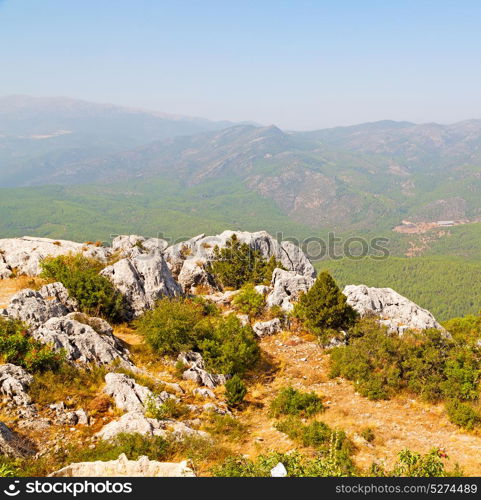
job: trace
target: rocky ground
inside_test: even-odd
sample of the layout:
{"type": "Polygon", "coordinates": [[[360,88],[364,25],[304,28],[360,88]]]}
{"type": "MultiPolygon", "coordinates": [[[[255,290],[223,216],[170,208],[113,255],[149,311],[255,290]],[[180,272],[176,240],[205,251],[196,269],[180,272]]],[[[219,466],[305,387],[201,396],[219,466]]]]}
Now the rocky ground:
{"type": "MultiPolygon", "coordinates": [[[[226,313],[233,312],[231,301],[237,292],[219,292],[206,264],[212,259],[214,245],[224,245],[233,233],[226,232],[214,237],[200,236],[170,248],[162,240],[128,236],[119,236],[111,247],[38,239],[0,240],[0,261],[3,277],[0,281],[0,306],[3,316],[23,320],[33,338],[65,352],[68,364],[81,370],[33,375],[13,364],[0,364],[0,391],[3,395],[0,410],[0,452],[13,457],[30,457],[32,471],[38,474],[99,475],[113,473],[156,475],[209,475],[213,466],[232,453],[253,457],[271,450],[283,452],[299,449],[299,445],[274,428],[275,421],[269,415],[269,404],[281,388],[291,385],[298,390],[313,391],[322,396],[327,410],[317,417],[333,427],[345,430],[356,446],[354,461],[364,471],[375,461],[390,466],[403,447],[425,453],[434,447],[444,448],[452,465],[458,463],[467,474],[476,475],[481,469],[481,437],[474,433],[460,432],[447,418],[440,407],[423,403],[404,395],[385,401],[375,402],[358,395],[348,381],[329,378],[329,352],[323,349],[312,335],[282,326],[279,319],[239,317],[251,323],[261,346],[261,361],[246,377],[248,392],[243,407],[230,411],[225,403],[224,390],[225,376],[207,372],[200,353],[186,352],[178,356],[185,368],[179,371],[176,358],[154,357],[132,325],[132,320],[154,305],[158,298],[198,294],[215,303],[226,313]],[[102,272],[126,298],[130,307],[124,323],[111,326],[104,320],[83,314],[61,283],[47,283],[38,277],[39,263],[44,256],[61,254],[76,251],[100,259],[106,266],[102,272]],[[178,445],[168,465],[144,459],[138,462],[122,457],[104,464],[73,464],[57,459],[66,449],[83,448],[93,450],[121,433],[137,433],[182,441],[192,440],[191,449],[178,445]],[[150,409],[167,403],[182,405],[182,413],[174,417],[154,418],[150,409]],[[374,431],[374,440],[368,443],[360,434],[368,427],[374,431]],[[227,416],[221,427],[215,416],[227,416]],[[197,457],[190,466],[185,459],[197,457]]],[[[265,258],[276,257],[285,269],[275,269],[270,286],[257,286],[257,291],[265,296],[267,305],[289,312],[295,300],[314,284],[315,272],[303,253],[289,242],[278,242],[262,233],[237,233],[240,239],[260,251],[265,258]]],[[[430,313],[390,289],[369,288],[362,286],[348,286],[344,291],[348,301],[361,315],[374,314],[394,333],[402,334],[406,328],[442,328],[430,313]]]]}

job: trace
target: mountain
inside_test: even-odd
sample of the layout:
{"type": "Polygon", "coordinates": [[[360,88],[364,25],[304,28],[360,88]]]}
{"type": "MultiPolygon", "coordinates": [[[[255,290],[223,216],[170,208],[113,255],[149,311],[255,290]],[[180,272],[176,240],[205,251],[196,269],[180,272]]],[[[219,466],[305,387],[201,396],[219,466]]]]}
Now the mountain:
{"type": "Polygon", "coordinates": [[[44,184],[48,179],[50,172],[74,161],[87,161],[98,156],[117,152],[147,144],[155,140],[181,135],[195,134],[203,131],[221,129],[234,124],[230,122],[214,122],[199,118],[182,117],[106,104],[100,104],[67,98],[40,98],[25,96],[0,97],[0,186],[15,186],[29,184],[32,177],[44,178],[44,184]]]}

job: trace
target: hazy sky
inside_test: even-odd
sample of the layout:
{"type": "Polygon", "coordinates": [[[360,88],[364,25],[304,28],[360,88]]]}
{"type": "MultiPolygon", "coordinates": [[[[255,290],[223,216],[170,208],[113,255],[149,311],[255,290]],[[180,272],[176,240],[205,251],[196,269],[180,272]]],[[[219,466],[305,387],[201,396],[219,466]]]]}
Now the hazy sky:
{"type": "Polygon", "coordinates": [[[25,94],[40,96],[67,96],[96,101],[151,108],[161,111],[216,119],[251,120],[292,129],[310,129],[384,119],[448,122],[481,117],[481,0],[453,0],[351,0],[286,1],[256,0],[191,1],[173,0],[0,0],[0,95],[25,94]]]}

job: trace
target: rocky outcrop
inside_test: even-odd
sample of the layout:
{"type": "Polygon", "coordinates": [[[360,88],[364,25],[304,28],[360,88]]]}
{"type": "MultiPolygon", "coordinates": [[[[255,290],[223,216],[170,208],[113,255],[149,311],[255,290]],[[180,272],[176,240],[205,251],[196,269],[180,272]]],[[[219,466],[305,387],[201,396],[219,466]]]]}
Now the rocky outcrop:
{"type": "Polygon", "coordinates": [[[225,375],[219,374],[212,374],[206,371],[204,361],[200,353],[190,351],[179,354],[178,360],[189,368],[183,372],[182,377],[186,380],[191,380],[201,385],[211,388],[211,389],[226,383],[226,379],[225,375]]]}
{"type": "Polygon", "coordinates": [[[34,452],[33,446],[25,439],[10,429],[2,422],[0,422],[0,455],[4,455],[13,458],[21,458],[33,454],[34,452]]]}
{"type": "Polygon", "coordinates": [[[111,249],[103,247],[99,245],[88,243],[80,243],[63,240],[55,240],[46,238],[30,237],[25,236],[20,238],[0,239],[0,260],[3,270],[2,274],[7,274],[8,269],[12,272],[14,269],[16,273],[31,276],[37,275],[41,272],[40,261],[48,256],[55,257],[61,255],[74,254],[81,253],[87,257],[92,257],[106,263],[111,253],[111,249]]]}
{"type": "Polygon", "coordinates": [[[195,477],[195,473],[188,465],[187,461],[176,463],[166,463],[150,460],[146,456],[142,456],[137,460],[128,460],[125,454],[121,454],[117,460],[73,463],[51,474],[50,477],[195,477]]]}
{"type": "Polygon", "coordinates": [[[91,326],[72,319],[64,318],[50,318],[43,326],[32,332],[32,336],[36,339],[44,343],[51,344],[55,350],[65,350],[67,360],[74,362],[102,364],[106,365],[115,361],[120,363],[121,366],[131,368],[132,365],[128,357],[128,352],[117,338],[111,333],[98,334],[91,326]]]}
{"type": "Polygon", "coordinates": [[[265,336],[272,335],[281,331],[282,327],[281,322],[279,318],[275,318],[268,321],[258,322],[254,323],[252,327],[253,330],[256,335],[261,338],[265,336]]]}
{"type": "Polygon", "coordinates": [[[180,286],[174,279],[162,255],[156,253],[143,255],[132,258],[127,258],[120,260],[114,264],[105,268],[101,274],[109,278],[116,288],[122,293],[131,309],[132,316],[137,316],[147,309],[152,308],[156,301],[162,297],[173,297],[182,295],[182,290],[180,286]]]}
{"type": "Polygon", "coordinates": [[[118,373],[108,373],[105,377],[106,384],[104,391],[107,395],[112,396],[118,408],[130,412],[143,412],[148,402],[151,401],[156,405],[160,405],[170,398],[178,399],[163,390],[159,395],[154,396],[151,390],[146,387],[136,383],[135,380],[124,374],[118,373]]]}
{"type": "Polygon", "coordinates": [[[87,413],[84,409],[71,410],[67,409],[64,402],[61,402],[49,405],[49,408],[54,411],[55,415],[55,420],[57,424],[62,425],[67,425],[71,426],[80,425],[89,425],[89,417],[87,413]]]}
{"type": "Polygon", "coordinates": [[[112,240],[112,249],[114,253],[119,253],[124,256],[131,258],[152,253],[162,253],[168,246],[168,241],[158,238],[144,238],[143,236],[133,235],[119,235],[112,240]]]}
{"type": "Polygon", "coordinates": [[[37,291],[30,289],[25,289],[20,291],[11,298],[10,303],[7,308],[2,311],[3,315],[19,320],[32,327],[38,327],[42,325],[51,318],[56,318],[64,316],[74,310],[77,306],[76,301],[70,298],[67,290],[61,283],[57,282],[43,286],[37,291]]]}
{"type": "Polygon", "coordinates": [[[13,364],[0,365],[0,390],[1,394],[5,395],[12,400],[13,403],[17,405],[26,405],[30,404],[31,400],[30,396],[27,393],[28,388],[33,381],[33,377],[21,367],[13,364]]]}
{"type": "Polygon", "coordinates": [[[430,328],[443,329],[430,312],[423,308],[389,288],[380,288],[368,287],[364,285],[349,285],[344,288],[343,292],[347,299],[347,303],[353,307],[361,316],[374,315],[379,317],[382,324],[388,327],[389,331],[401,334],[407,329],[420,330],[424,330],[430,328]]]}
{"type": "Polygon", "coordinates": [[[125,413],[117,420],[109,423],[102,428],[96,435],[96,437],[106,440],[114,439],[119,433],[136,433],[148,436],[160,436],[166,438],[170,436],[180,439],[186,436],[195,436],[207,438],[209,436],[207,433],[193,429],[185,423],[171,420],[161,420],[149,418],[137,411],[125,413]]]}
{"type": "Polygon", "coordinates": [[[308,277],[314,277],[316,273],[314,268],[301,249],[291,242],[287,241],[279,242],[265,231],[253,232],[225,231],[219,235],[209,236],[202,234],[191,239],[167,248],[163,254],[174,276],[182,285],[185,293],[193,293],[200,284],[204,288],[210,288],[212,292],[219,289],[213,278],[207,271],[206,266],[213,259],[215,247],[225,248],[234,233],[241,243],[246,243],[252,248],[259,251],[266,260],[275,257],[282,265],[286,269],[308,277]]]}
{"type": "Polygon", "coordinates": [[[282,269],[276,268],[273,273],[272,280],[272,290],[266,298],[266,303],[268,307],[278,306],[287,311],[291,311],[293,308],[295,303],[303,292],[304,294],[311,288],[315,281],[313,277],[298,274],[294,271],[287,271],[282,269]]]}

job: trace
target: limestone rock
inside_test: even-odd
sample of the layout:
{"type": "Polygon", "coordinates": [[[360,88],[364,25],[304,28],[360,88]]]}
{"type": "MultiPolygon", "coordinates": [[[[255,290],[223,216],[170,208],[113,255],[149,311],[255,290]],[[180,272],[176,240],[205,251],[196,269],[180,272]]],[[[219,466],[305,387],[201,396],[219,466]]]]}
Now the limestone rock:
{"type": "Polygon", "coordinates": [[[44,325],[33,332],[32,336],[39,341],[53,345],[54,349],[58,350],[65,349],[67,360],[84,363],[109,364],[115,361],[120,362],[121,366],[129,368],[133,366],[129,360],[128,356],[128,352],[114,335],[110,333],[99,334],[90,326],[72,319],[64,318],[51,318],[44,325]]]}
{"type": "Polygon", "coordinates": [[[30,289],[25,289],[20,291],[11,298],[10,303],[6,309],[2,311],[2,314],[21,321],[32,327],[38,327],[42,325],[51,318],[56,318],[64,316],[75,309],[77,306],[76,301],[70,298],[67,290],[61,283],[57,282],[43,286],[37,291],[30,289]]]}
{"type": "Polygon", "coordinates": [[[252,328],[254,332],[258,337],[262,337],[270,335],[277,333],[282,330],[281,322],[279,318],[275,318],[268,321],[258,322],[254,323],[252,328]]]}
{"type": "Polygon", "coordinates": [[[353,307],[361,316],[372,315],[379,316],[381,323],[388,327],[389,331],[401,334],[407,329],[423,330],[430,328],[443,329],[430,312],[423,308],[389,288],[380,288],[368,287],[364,285],[349,285],[344,288],[343,292],[347,299],[347,303],[353,307]]]}
{"type": "Polygon", "coordinates": [[[10,363],[0,366],[0,392],[8,397],[17,405],[28,405],[31,401],[30,397],[27,393],[28,388],[33,381],[33,376],[26,372],[22,367],[10,363]]]}
{"type": "Polygon", "coordinates": [[[146,456],[142,456],[137,460],[128,460],[125,454],[121,454],[117,460],[73,463],[49,475],[51,477],[195,477],[195,473],[188,465],[187,461],[176,463],[166,463],[150,460],[146,456]]]}
{"type": "Polygon", "coordinates": [[[294,306],[294,302],[296,302],[302,293],[306,293],[311,288],[315,281],[313,277],[298,274],[294,271],[286,271],[279,268],[276,268],[273,273],[272,280],[272,290],[266,298],[266,303],[268,307],[278,306],[287,311],[291,311],[294,306]]]}
{"type": "Polygon", "coordinates": [[[95,258],[103,262],[107,261],[111,253],[111,249],[88,243],[80,243],[63,240],[55,240],[46,238],[32,237],[25,236],[20,238],[0,239],[0,261],[10,270],[16,269],[17,274],[32,276],[38,275],[41,271],[40,264],[41,260],[49,256],[54,257],[61,255],[74,254],[81,253],[87,257],[95,258]]]}
{"type": "Polygon", "coordinates": [[[132,258],[125,258],[104,269],[101,274],[109,278],[116,288],[123,294],[131,308],[133,316],[137,316],[147,309],[152,308],[157,300],[163,297],[172,297],[182,295],[182,290],[180,286],[174,279],[162,255],[155,253],[154,254],[142,255],[132,258]]]}
{"type": "Polygon", "coordinates": [[[112,396],[117,407],[128,412],[143,412],[148,401],[152,399],[155,404],[160,405],[170,398],[178,399],[164,391],[159,395],[155,397],[151,390],[146,387],[136,383],[135,380],[124,374],[118,373],[108,373],[105,377],[106,384],[104,391],[107,395],[112,396]]]}
{"type": "Polygon", "coordinates": [[[181,270],[178,275],[177,279],[184,292],[194,294],[199,290],[215,290],[219,288],[212,275],[206,269],[206,260],[197,260],[189,259],[184,262],[181,270]]]}
{"type": "Polygon", "coordinates": [[[55,412],[55,417],[56,422],[60,425],[67,425],[72,426],[79,425],[89,425],[89,417],[87,413],[84,409],[68,410],[63,402],[53,404],[49,405],[50,409],[55,412]]]}
{"type": "Polygon", "coordinates": [[[215,395],[213,391],[207,388],[195,388],[193,392],[194,395],[206,399],[215,399],[215,395]]]}
{"type": "Polygon", "coordinates": [[[201,385],[211,388],[211,389],[226,383],[226,379],[225,375],[219,374],[212,374],[206,371],[203,359],[200,353],[190,351],[179,354],[178,361],[179,361],[189,368],[183,372],[183,379],[187,380],[191,380],[201,385]]]}
{"type": "Polygon", "coordinates": [[[168,245],[167,241],[159,238],[144,238],[143,236],[133,235],[120,235],[112,240],[112,248],[113,252],[120,252],[123,256],[132,258],[140,255],[154,253],[161,253],[166,249],[168,245]]]}

